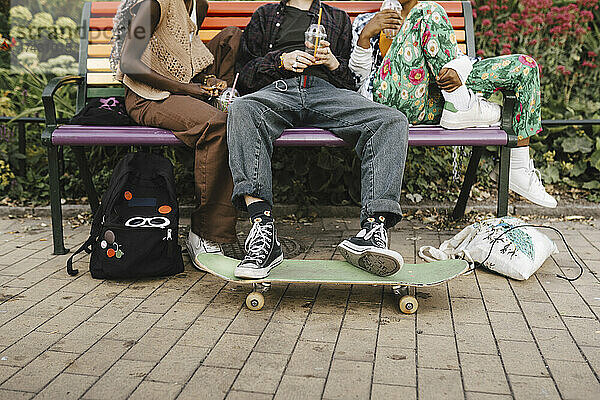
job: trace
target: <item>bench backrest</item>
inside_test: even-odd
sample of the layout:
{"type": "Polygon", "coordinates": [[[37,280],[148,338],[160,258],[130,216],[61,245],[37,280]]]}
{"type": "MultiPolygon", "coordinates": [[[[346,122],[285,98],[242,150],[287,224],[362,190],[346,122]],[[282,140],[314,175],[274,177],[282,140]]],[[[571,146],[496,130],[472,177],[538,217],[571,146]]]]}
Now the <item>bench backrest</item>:
{"type": "MultiPolygon", "coordinates": [[[[84,88],[78,95],[77,108],[83,107],[88,98],[116,96],[123,95],[123,88],[121,84],[114,80],[109,64],[109,56],[111,49],[110,41],[112,36],[113,18],[120,3],[116,1],[109,2],[88,2],[84,4],[82,15],[82,30],[79,59],[79,74],[86,77],[84,88]]],[[[200,35],[204,41],[208,41],[212,38],[223,28],[229,26],[236,26],[242,29],[247,25],[253,12],[260,6],[270,2],[258,1],[210,1],[208,13],[200,29],[200,35]]],[[[459,46],[468,56],[475,56],[475,45],[473,28],[472,9],[469,1],[439,1],[446,11],[455,30],[459,46]]],[[[352,20],[360,13],[379,11],[381,1],[333,1],[326,3],[346,11],[352,20]]]]}

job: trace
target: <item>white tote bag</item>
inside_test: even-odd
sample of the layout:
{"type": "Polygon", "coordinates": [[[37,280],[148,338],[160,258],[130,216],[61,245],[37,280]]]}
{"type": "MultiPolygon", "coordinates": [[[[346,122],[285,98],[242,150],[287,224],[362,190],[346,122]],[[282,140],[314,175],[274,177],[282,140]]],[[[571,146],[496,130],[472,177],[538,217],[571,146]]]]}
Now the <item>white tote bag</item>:
{"type": "Polygon", "coordinates": [[[428,262],[458,258],[466,260],[473,265],[478,263],[493,271],[517,280],[524,280],[529,278],[544,262],[550,255],[558,253],[555,243],[534,227],[521,225],[528,225],[523,221],[514,217],[506,217],[485,220],[468,226],[461,231],[452,238],[442,243],[440,247],[426,246],[420,247],[419,256],[428,262]]]}

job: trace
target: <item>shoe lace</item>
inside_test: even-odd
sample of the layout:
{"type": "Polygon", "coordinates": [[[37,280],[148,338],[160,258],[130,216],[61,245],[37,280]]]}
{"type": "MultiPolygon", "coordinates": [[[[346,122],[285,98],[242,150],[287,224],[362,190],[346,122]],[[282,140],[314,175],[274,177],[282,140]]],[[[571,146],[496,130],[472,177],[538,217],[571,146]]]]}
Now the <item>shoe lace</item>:
{"type": "Polygon", "coordinates": [[[223,250],[222,249],[219,243],[209,240],[202,238],[202,244],[208,253],[220,252],[223,250]]]}
{"type": "Polygon", "coordinates": [[[476,94],[477,100],[479,104],[481,112],[484,113],[490,113],[494,112],[495,108],[495,104],[485,99],[480,93],[476,94]]]}
{"type": "Polygon", "coordinates": [[[388,241],[387,232],[383,223],[373,223],[372,225],[364,228],[358,233],[357,237],[362,237],[366,240],[372,239],[376,246],[382,248],[388,248],[388,241]]]}
{"type": "Polygon", "coordinates": [[[530,182],[534,184],[538,189],[542,189],[545,193],[545,189],[542,182],[541,173],[539,170],[535,168],[533,160],[529,160],[529,166],[530,182]]]}
{"type": "Polygon", "coordinates": [[[269,249],[274,237],[273,230],[273,225],[269,223],[267,224],[260,224],[259,222],[255,222],[252,227],[250,232],[245,242],[246,255],[243,261],[251,261],[257,263],[262,263],[269,253],[269,249]]]}

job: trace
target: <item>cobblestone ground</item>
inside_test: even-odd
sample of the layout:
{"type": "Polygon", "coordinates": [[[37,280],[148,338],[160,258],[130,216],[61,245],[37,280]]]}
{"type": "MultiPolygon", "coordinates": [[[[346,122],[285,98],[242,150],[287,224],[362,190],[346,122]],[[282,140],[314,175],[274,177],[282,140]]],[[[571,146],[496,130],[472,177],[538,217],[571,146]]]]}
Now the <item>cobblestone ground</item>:
{"type": "MultiPolygon", "coordinates": [[[[600,230],[598,222],[548,222],[562,231],[585,265],[584,277],[572,283],[556,278],[555,273],[574,275],[578,273],[563,244],[558,242],[561,253],[548,260],[535,276],[521,283],[481,270],[437,287],[418,290],[419,310],[416,315],[400,315],[395,296],[383,287],[316,285],[276,285],[267,293],[265,309],[257,313],[242,306],[249,286],[238,286],[192,269],[187,258],[185,273],[167,279],[115,282],[93,280],[87,272],[72,279],[64,270],[66,256],[52,256],[50,221],[37,219],[1,219],[0,224],[0,399],[247,399],[511,399],[600,399],[600,346],[600,230]]],[[[280,235],[287,239],[287,249],[301,258],[336,259],[335,244],[358,229],[356,221],[327,219],[308,224],[280,223],[280,235]]],[[[416,249],[423,244],[438,244],[454,233],[433,231],[420,223],[404,222],[391,235],[391,246],[415,263],[416,249]]],[[[73,248],[85,240],[90,226],[67,228],[67,246],[73,248]]],[[[86,255],[75,262],[80,271],[88,271],[86,255]]],[[[239,230],[248,233],[249,225],[241,222],[239,230]]]]}

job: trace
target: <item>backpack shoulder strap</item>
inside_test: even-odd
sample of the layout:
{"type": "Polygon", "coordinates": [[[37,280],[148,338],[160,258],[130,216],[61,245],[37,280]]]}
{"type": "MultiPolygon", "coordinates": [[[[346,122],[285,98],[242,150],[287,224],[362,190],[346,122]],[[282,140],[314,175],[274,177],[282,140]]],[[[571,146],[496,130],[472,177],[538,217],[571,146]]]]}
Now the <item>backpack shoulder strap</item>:
{"type": "Polygon", "coordinates": [[[71,255],[67,261],[66,267],[67,273],[71,276],[75,276],[79,273],[79,269],[73,269],[73,258],[78,254],[84,251],[89,255],[92,251],[92,245],[95,241],[95,237],[90,236],[82,246],[71,255]]]}
{"type": "Polygon", "coordinates": [[[103,222],[104,208],[101,203],[99,208],[94,215],[90,232],[90,236],[88,238],[81,247],[72,254],[67,261],[66,267],[67,269],[67,273],[71,276],[77,275],[79,271],[77,269],[73,269],[73,258],[78,254],[84,251],[89,255],[92,251],[92,245],[97,239],[100,234],[103,222]]]}

